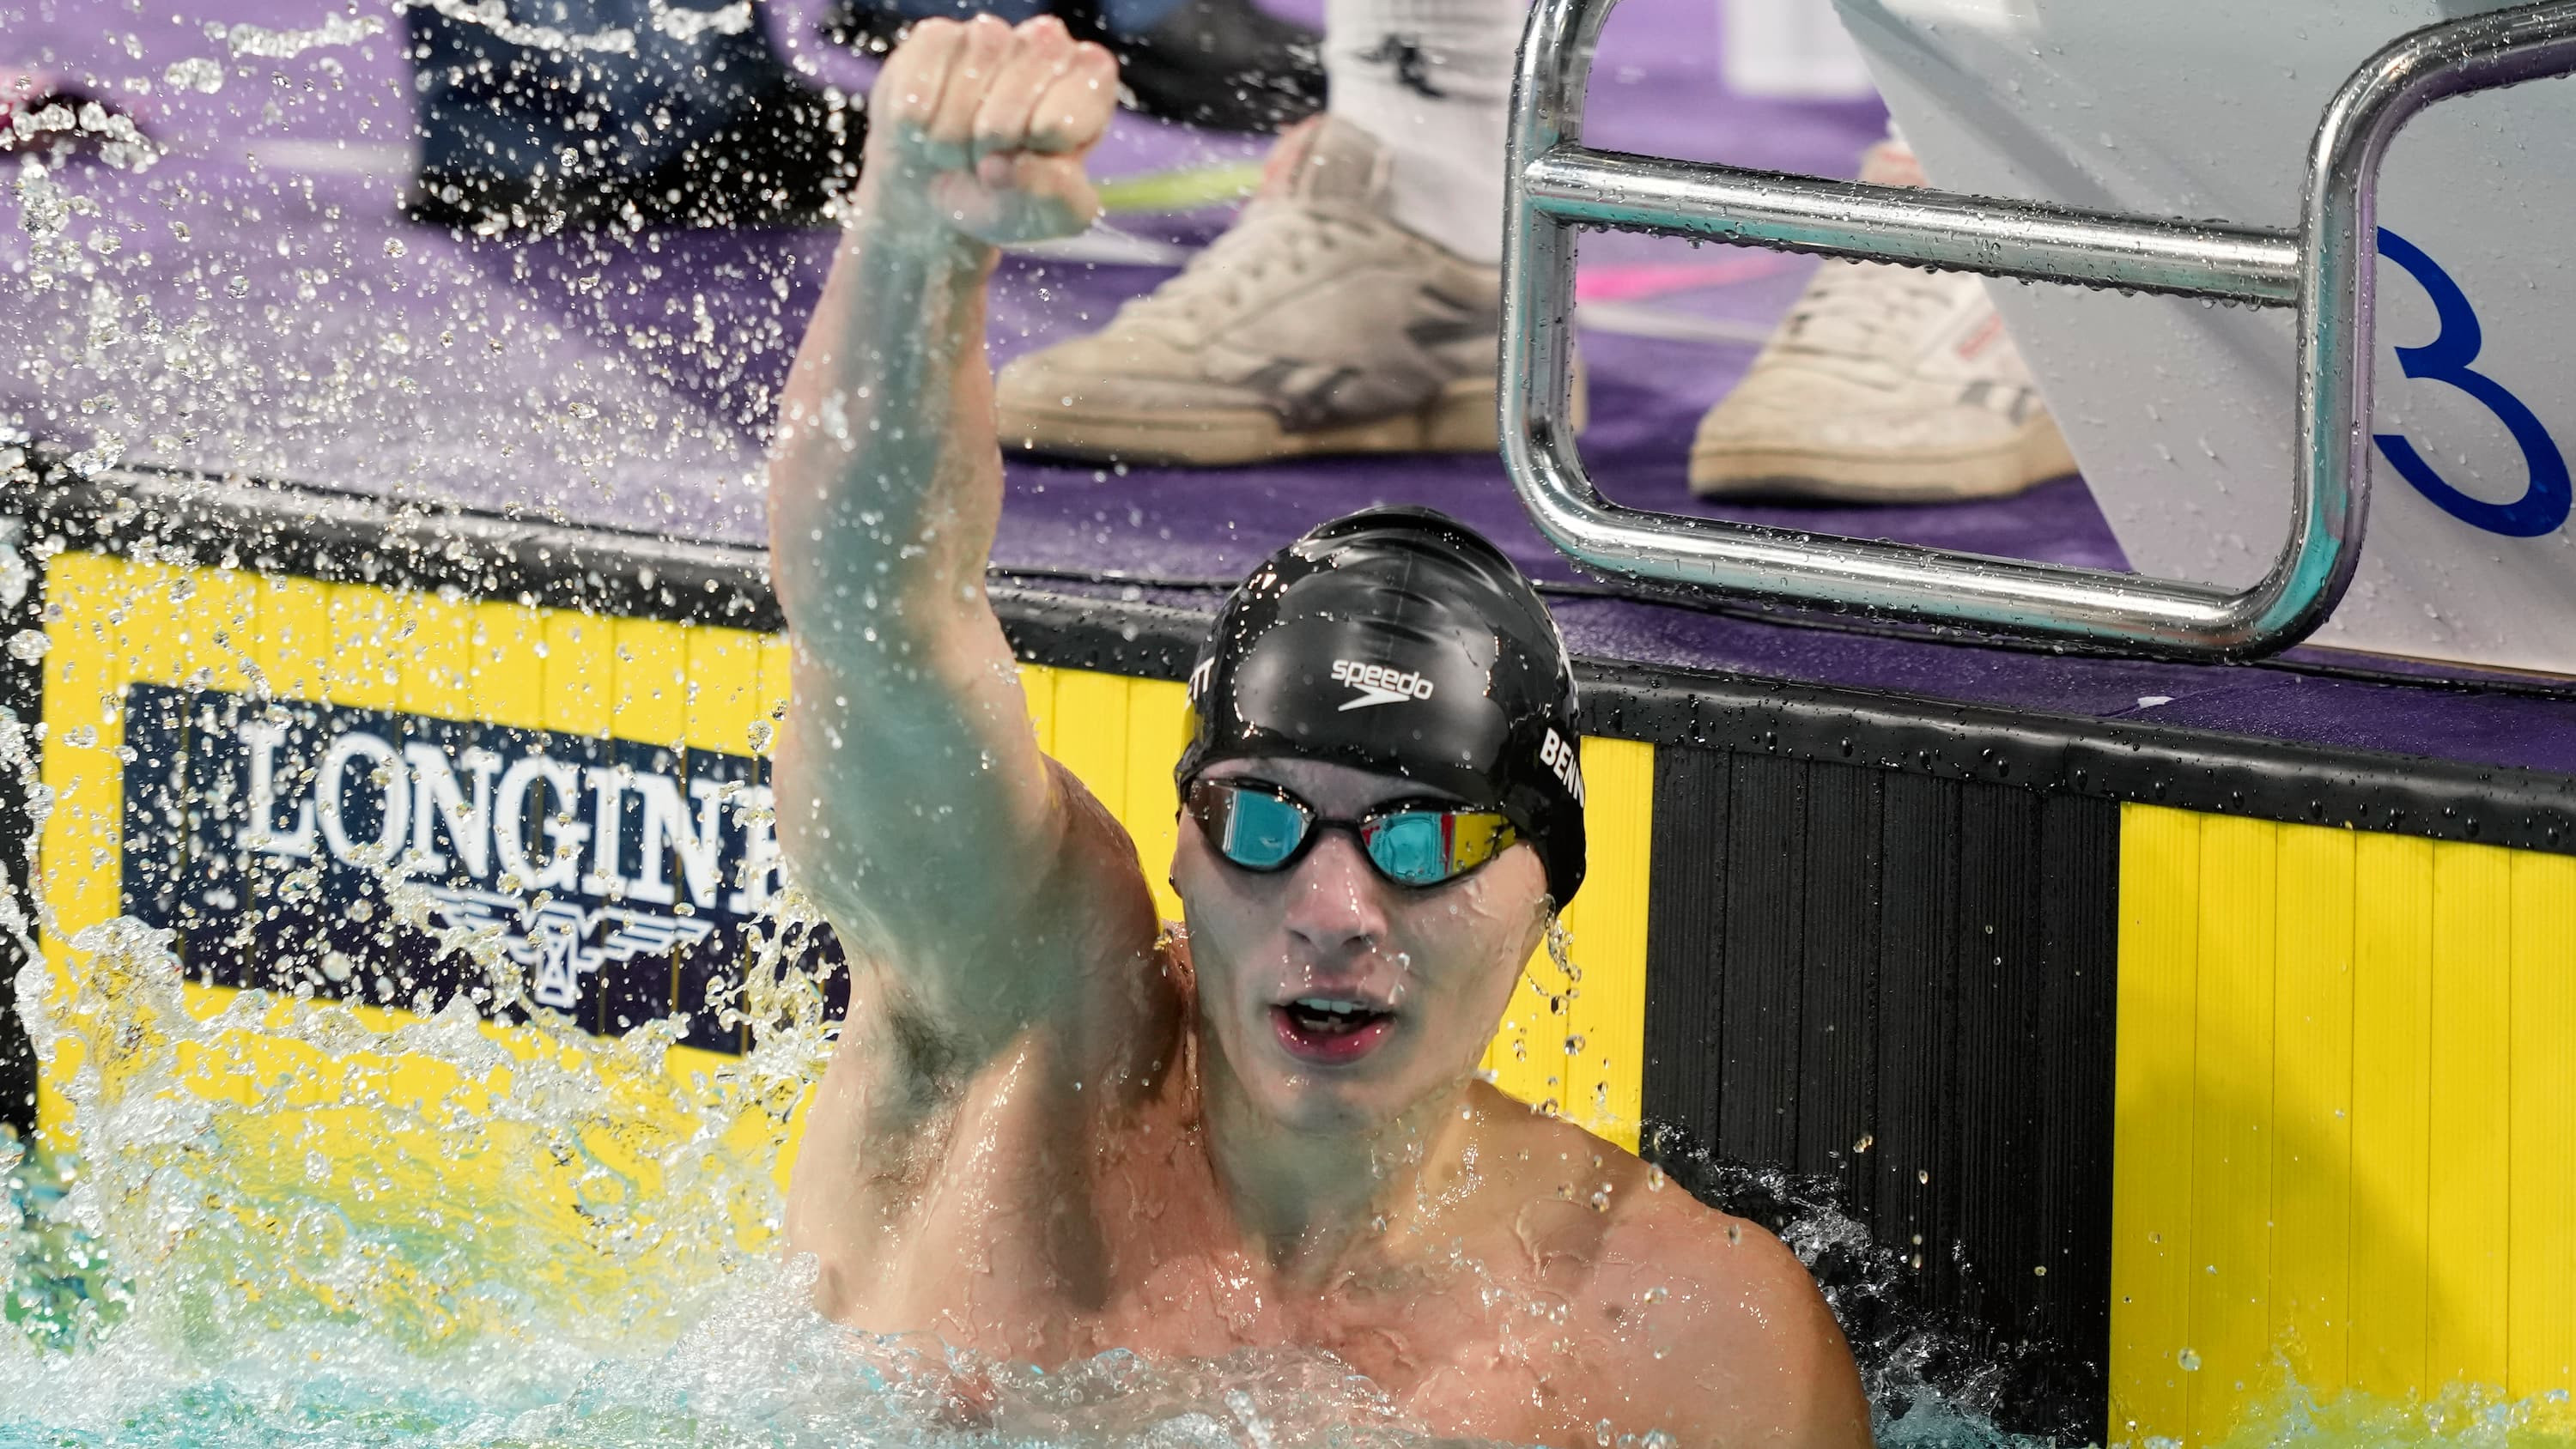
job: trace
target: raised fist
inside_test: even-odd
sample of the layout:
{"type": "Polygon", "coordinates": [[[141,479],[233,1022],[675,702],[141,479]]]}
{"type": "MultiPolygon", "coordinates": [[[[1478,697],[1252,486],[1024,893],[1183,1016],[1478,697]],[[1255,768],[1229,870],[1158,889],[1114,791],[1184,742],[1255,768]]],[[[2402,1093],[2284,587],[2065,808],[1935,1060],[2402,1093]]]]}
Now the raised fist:
{"type": "Polygon", "coordinates": [[[1099,212],[1083,160],[1102,135],[1117,100],[1116,62],[1105,49],[1073,40],[1059,19],[1043,15],[1014,27],[987,14],[967,21],[924,19],[889,57],[871,93],[861,205],[911,223],[940,224],[990,243],[1022,242],[1078,234],[1099,212]]]}

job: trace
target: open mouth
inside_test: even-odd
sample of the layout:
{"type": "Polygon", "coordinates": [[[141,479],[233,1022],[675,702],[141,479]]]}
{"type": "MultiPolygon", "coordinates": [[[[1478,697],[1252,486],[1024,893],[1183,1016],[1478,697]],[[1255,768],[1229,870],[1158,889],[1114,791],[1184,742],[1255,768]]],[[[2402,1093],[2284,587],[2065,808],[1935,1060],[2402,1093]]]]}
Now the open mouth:
{"type": "Polygon", "coordinates": [[[1284,1047],[1294,1056],[1322,1064],[1340,1064],[1354,1061],[1376,1047],[1392,1029],[1395,1014],[1360,1001],[1324,996],[1303,996],[1271,1007],[1273,1025],[1284,1047]]]}

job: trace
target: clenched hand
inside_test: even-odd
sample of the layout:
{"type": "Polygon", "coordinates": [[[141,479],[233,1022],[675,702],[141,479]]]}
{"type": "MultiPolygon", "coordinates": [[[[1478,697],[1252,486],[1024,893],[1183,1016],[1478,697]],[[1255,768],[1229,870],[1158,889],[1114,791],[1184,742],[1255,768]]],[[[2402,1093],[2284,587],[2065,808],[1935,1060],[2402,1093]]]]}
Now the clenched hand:
{"type": "Polygon", "coordinates": [[[994,245],[1078,234],[1098,215],[1098,199],[1083,162],[1102,135],[1117,100],[1116,63],[1105,49],[1089,42],[1076,42],[1054,16],[1040,16],[1014,27],[986,14],[967,21],[925,19],[889,58],[871,93],[868,153],[860,196],[861,212],[907,224],[943,226],[994,245]]]}

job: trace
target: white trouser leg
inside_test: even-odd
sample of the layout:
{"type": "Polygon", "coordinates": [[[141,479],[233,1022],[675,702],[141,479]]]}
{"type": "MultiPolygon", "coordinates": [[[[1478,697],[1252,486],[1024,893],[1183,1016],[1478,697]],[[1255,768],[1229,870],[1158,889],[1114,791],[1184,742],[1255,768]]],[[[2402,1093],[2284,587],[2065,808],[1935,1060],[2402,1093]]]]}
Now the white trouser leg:
{"type": "Polygon", "coordinates": [[[1327,0],[1325,60],[1332,113],[1370,133],[1395,152],[1391,200],[1394,220],[1472,261],[1489,264],[1500,260],[1506,138],[1513,59],[1526,11],[1526,0],[1327,0]]]}

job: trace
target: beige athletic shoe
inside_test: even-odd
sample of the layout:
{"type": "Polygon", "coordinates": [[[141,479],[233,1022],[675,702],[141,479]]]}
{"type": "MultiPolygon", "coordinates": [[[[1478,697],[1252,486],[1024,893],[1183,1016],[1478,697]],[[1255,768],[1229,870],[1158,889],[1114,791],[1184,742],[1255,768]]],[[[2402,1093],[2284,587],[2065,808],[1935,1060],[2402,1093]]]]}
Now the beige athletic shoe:
{"type": "Polygon", "coordinates": [[[1392,153],[1361,129],[1325,113],[1288,131],[1273,150],[1262,187],[1229,231],[1154,292],[1125,305],[1105,330],[1015,359],[996,379],[999,432],[1005,447],[1098,460],[1223,465],[1311,454],[1495,450],[1499,270],[1469,262],[1387,218],[1392,153]]]}
{"type": "MultiPolygon", "coordinates": [[[[1703,417],[1691,448],[1689,479],[1694,494],[1870,502],[1935,501],[2011,494],[2075,470],[2074,460],[1978,277],[1880,264],[1828,259],[1735,390],[1703,417]]],[[[1888,184],[1922,184],[1911,155],[1886,142],[1864,164],[1863,179],[1888,184]]]]}

